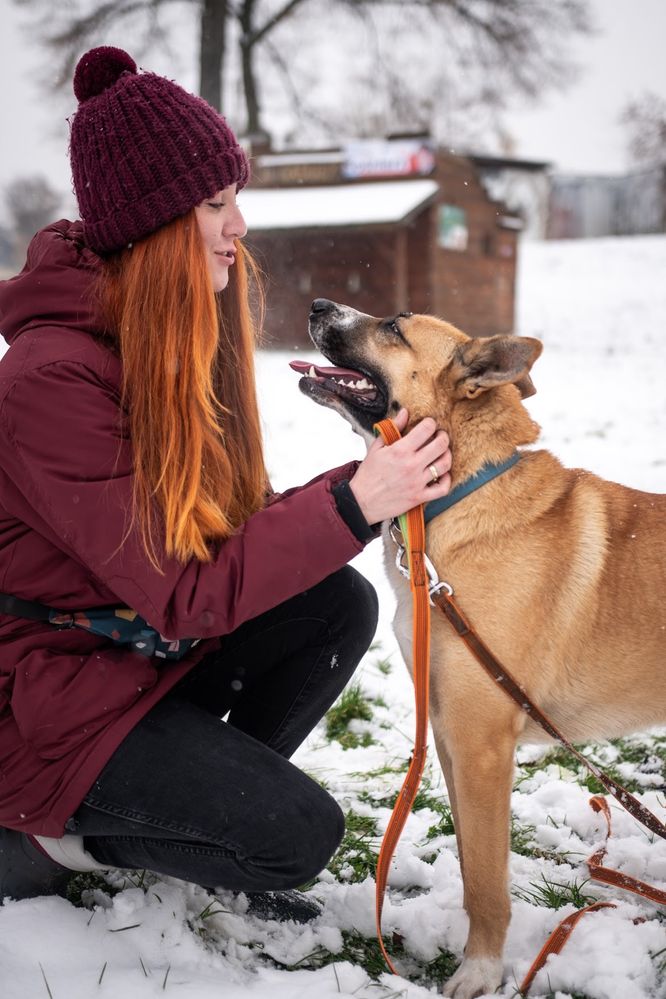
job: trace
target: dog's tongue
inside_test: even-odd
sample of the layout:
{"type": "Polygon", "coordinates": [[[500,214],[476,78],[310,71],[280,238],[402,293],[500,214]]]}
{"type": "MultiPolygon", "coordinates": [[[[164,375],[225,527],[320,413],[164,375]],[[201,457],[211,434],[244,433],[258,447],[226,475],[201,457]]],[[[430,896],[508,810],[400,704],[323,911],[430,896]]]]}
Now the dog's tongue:
{"type": "Polygon", "coordinates": [[[289,362],[291,368],[300,374],[312,376],[313,372],[317,376],[325,378],[357,380],[364,377],[360,372],[344,368],[332,366],[320,366],[307,362],[294,360],[289,362]]]}

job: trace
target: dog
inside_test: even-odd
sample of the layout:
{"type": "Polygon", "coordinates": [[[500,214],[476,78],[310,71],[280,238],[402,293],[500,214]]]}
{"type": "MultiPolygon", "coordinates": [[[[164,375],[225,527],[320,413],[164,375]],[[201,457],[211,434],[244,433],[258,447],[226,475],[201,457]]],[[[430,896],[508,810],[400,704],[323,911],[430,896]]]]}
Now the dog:
{"type": "MultiPolygon", "coordinates": [[[[666,497],[627,488],[580,469],[567,469],[547,450],[527,449],[515,464],[427,524],[427,552],[439,575],[453,586],[459,606],[525,691],[572,742],[613,737],[666,722],[666,497]]],[[[535,391],[529,372],[543,349],[538,339],[505,335],[474,339],[433,316],[404,313],[379,319],[325,299],[314,300],[308,326],[313,342],[335,367],[291,363],[303,375],[298,387],[314,401],[337,411],[370,443],[375,423],[407,407],[411,425],[430,415],[450,435],[452,487],[465,482],[487,463],[499,463],[538,438],[540,430],[521,401],[535,391]]],[[[466,999],[493,992],[502,983],[502,954],[509,919],[510,797],[516,744],[552,741],[483,671],[439,611],[432,611],[430,720],[452,808],[470,927],[462,964],[444,987],[444,996],[466,999]]],[[[411,600],[409,585],[395,567],[395,545],[383,525],[386,567],[398,600],[394,628],[405,662],[412,663],[411,600]]]]}

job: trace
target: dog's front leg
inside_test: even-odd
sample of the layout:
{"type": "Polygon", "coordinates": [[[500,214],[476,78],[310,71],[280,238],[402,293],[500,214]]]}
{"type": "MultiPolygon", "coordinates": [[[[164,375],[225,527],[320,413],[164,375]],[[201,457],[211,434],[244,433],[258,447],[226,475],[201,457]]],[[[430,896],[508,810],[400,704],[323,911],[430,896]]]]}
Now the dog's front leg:
{"type": "Polygon", "coordinates": [[[455,974],[444,986],[444,996],[467,999],[493,992],[502,983],[502,955],[510,914],[510,900],[508,888],[508,864],[510,840],[510,796],[512,783],[515,736],[511,720],[501,711],[494,715],[492,729],[483,725],[483,712],[476,710],[471,717],[455,711],[457,722],[448,710],[444,728],[433,718],[443,749],[440,757],[454,808],[454,818],[460,851],[464,890],[464,906],[471,922],[463,962],[455,974]]]}
{"type": "Polygon", "coordinates": [[[453,765],[444,740],[440,735],[439,739],[436,730],[434,736],[438,757],[444,776],[452,817],[458,850],[458,855],[464,884],[464,867],[463,844],[460,833],[460,826],[453,773],[453,765]]]}

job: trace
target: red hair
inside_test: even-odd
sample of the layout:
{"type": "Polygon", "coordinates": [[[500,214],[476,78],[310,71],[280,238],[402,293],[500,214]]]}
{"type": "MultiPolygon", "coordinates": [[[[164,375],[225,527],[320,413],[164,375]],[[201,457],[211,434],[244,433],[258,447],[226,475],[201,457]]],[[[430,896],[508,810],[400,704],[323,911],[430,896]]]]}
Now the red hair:
{"type": "Polygon", "coordinates": [[[133,520],[139,524],[148,557],[158,566],[160,551],[185,563],[192,558],[209,562],[212,543],[226,539],[263,505],[267,481],[254,376],[255,331],[248,302],[248,271],[257,278],[257,267],[239,242],[227,289],[217,297],[214,292],[194,210],[110,258],[101,288],[102,308],[121,357],[123,371],[122,404],[128,418],[134,458],[133,520]]]}

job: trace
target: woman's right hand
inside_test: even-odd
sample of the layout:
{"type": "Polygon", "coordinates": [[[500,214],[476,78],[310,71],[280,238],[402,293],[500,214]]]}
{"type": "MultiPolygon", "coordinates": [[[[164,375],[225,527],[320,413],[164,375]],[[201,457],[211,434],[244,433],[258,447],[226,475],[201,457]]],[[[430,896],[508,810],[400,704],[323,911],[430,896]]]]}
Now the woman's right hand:
{"type": "MultiPolygon", "coordinates": [[[[419,505],[444,496],[449,492],[451,481],[449,473],[451,458],[448,436],[445,431],[438,430],[434,419],[427,417],[414,426],[407,434],[394,444],[388,446],[378,437],[371,445],[365,458],[350,481],[350,487],[368,523],[375,524],[398,516],[419,505]],[[435,483],[431,469],[433,465],[439,477],[435,483]]],[[[408,411],[402,408],[393,420],[401,433],[408,424],[408,411]]]]}

